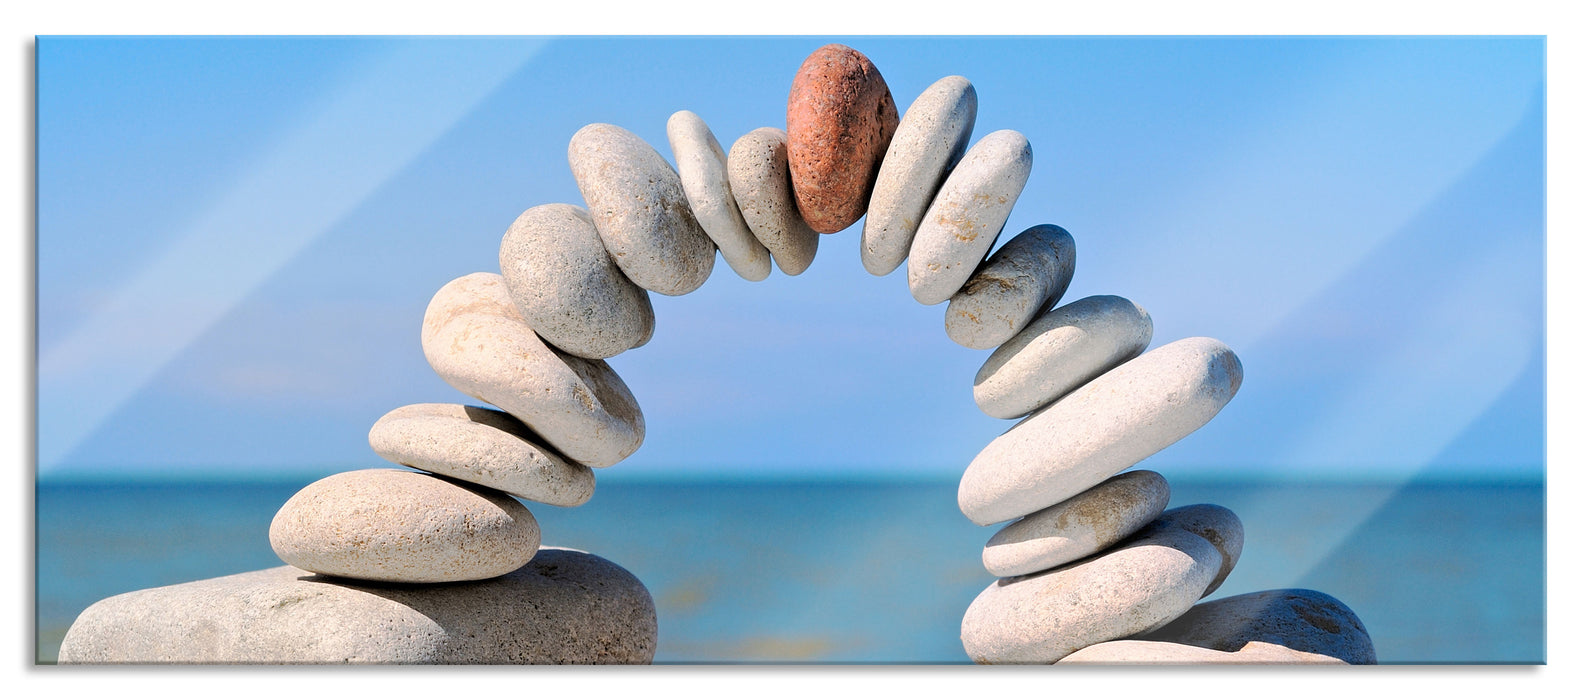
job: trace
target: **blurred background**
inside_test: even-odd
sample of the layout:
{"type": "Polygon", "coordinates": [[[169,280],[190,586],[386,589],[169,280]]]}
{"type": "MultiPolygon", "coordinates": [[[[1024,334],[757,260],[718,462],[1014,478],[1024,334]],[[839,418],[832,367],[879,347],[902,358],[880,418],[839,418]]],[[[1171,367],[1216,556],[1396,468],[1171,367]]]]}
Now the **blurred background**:
{"type": "MultiPolygon", "coordinates": [[[[834,40],[865,52],[881,70],[902,110],[935,79],[959,73],[974,82],[980,102],[973,138],[1007,127],[1027,134],[1034,171],[999,241],[1037,223],[1061,224],[1076,238],[1077,272],[1064,300],[1118,293],[1149,309],[1157,346],[1186,336],[1213,335],[1237,350],[1246,372],[1240,393],[1211,424],[1141,464],[1171,480],[1172,506],[1213,501],[1237,511],[1248,532],[1242,562],[1215,597],[1279,587],[1318,588],[1351,605],[1373,636],[1381,662],[1531,663],[1544,661],[1545,309],[1545,41],[1541,38],[617,38],[427,39],[41,37],[37,43],[37,654],[49,662],[74,616],[95,600],[126,591],[278,565],[266,539],[269,518],[296,489],[336,471],[382,466],[365,439],[376,418],[408,402],[469,402],[428,369],[417,338],[424,306],[444,282],[475,271],[497,272],[500,236],[522,210],[548,202],[582,203],[564,158],[570,134],[592,121],[630,128],[673,162],[663,126],[675,110],[702,116],[725,148],[757,126],[783,126],[790,78],[808,52],[834,40]]],[[[990,352],[959,348],[943,334],[943,309],[913,302],[902,271],[874,278],[859,263],[860,224],[826,237],[807,273],[747,283],[719,260],[707,285],[681,298],[652,295],[658,322],[652,343],[610,360],[641,403],[649,431],[641,450],[599,476],[595,499],[577,510],[530,504],[550,544],[583,548],[624,565],[648,585],[660,607],[660,662],[964,663],[958,622],[972,596],[993,581],[978,561],[989,534],[955,510],[955,480],[980,449],[1012,423],[985,417],[971,401],[972,377],[990,352]]]]}

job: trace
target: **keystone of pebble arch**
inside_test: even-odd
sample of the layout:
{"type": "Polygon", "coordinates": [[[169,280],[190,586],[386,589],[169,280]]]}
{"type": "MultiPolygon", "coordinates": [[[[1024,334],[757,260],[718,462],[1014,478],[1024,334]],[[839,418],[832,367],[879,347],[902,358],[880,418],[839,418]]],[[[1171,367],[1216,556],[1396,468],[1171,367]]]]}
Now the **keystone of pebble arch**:
{"type": "Polygon", "coordinates": [[[958,506],[975,524],[986,525],[1023,516],[1067,499],[1140,462],[1205,425],[1235,394],[1242,381],[1242,366],[1235,354],[1217,339],[1199,337],[1175,341],[1122,364],[1031,415],[989,443],[968,466],[958,488],[958,506]]]}
{"type": "Polygon", "coordinates": [[[62,641],[59,664],[645,664],[653,661],[657,639],[657,619],[652,598],[639,579],[613,562],[579,550],[545,547],[526,565],[503,576],[476,582],[428,586],[384,585],[320,576],[289,566],[126,593],[99,601],[80,614],[62,641]]]}
{"type": "Polygon", "coordinates": [[[810,227],[820,233],[836,233],[850,226],[864,215],[883,158],[900,120],[890,90],[874,64],[864,54],[841,44],[830,44],[817,49],[805,59],[793,79],[787,105],[788,160],[792,184],[800,214],[810,227]]]}

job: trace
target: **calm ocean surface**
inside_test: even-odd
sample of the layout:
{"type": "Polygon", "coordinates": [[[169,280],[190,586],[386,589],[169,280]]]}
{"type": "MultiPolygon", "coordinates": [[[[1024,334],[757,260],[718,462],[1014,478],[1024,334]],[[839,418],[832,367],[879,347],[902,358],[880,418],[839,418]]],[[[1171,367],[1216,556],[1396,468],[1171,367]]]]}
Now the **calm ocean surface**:
{"type": "MultiPolygon", "coordinates": [[[[980,566],[981,547],[995,529],[973,526],[955,507],[956,482],[884,483],[786,482],[715,483],[602,483],[586,506],[568,509],[529,503],[548,544],[588,550],[624,566],[648,586],[658,607],[660,634],[656,661],[675,663],[968,663],[958,638],[960,618],[975,595],[994,580],[980,566]]],[[[1171,507],[1208,501],[1233,509],[1245,523],[1246,543],[1240,562],[1214,598],[1273,588],[1311,588],[1334,595],[1356,611],[1372,636],[1381,663],[1541,663],[1545,661],[1545,504],[1543,483],[1358,485],[1172,481],[1171,507]]],[[[37,661],[52,663],[68,625],[92,602],[122,592],[281,565],[266,540],[270,519],[302,483],[40,484],[36,502],[37,661]]]]}

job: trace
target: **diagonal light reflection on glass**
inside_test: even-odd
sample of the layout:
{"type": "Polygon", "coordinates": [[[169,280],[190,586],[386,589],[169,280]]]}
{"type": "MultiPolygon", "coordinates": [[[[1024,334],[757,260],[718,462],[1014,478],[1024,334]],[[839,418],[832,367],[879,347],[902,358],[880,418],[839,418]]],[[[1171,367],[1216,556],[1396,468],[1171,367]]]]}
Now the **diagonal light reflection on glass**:
{"type": "Polygon", "coordinates": [[[334,100],[297,130],[284,138],[234,187],[212,204],[168,250],[140,271],[99,310],[59,343],[39,353],[38,464],[40,475],[51,470],[169,362],[297,254],[322,235],[434,143],[542,49],[548,40],[490,39],[447,40],[427,39],[401,43],[383,53],[360,78],[338,91],[334,100]]]}

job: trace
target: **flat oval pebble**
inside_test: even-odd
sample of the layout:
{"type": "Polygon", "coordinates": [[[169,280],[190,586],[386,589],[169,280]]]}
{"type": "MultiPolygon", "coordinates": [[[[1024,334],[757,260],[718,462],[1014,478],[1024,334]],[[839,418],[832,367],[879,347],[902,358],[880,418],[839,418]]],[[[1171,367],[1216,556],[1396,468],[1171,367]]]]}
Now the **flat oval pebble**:
{"type": "Polygon", "coordinates": [[[1061,659],[1058,664],[1118,665],[1198,665],[1205,664],[1228,665],[1321,664],[1345,664],[1341,660],[1328,656],[1299,651],[1275,644],[1252,641],[1236,651],[1221,651],[1195,646],[1168,642],[1136,640],[1115,640],[1083,648],[1061,659]]]}
{"type": "Polygon", "coordinates": [[[732,194],[727,168],[727,156],[712,132],[701,118],[693,112],[682,110],[672,115],[667,123],[667,136],[675,159],[680,180],[694,216],[732,270],[748,281],[759,281],[767,278],[771,270],[770,254],[749,229],[732,194]]]}
{"type": "Polygon", "coordinates": [[[1243,526],[1238,516],[1225,507],[1211,504],[1194,504],[1163,511],[1159,518],[1148,525],[1140,536],[1145,535],[1148,530],[1164,528],[1179,528],[1200,536],[1214,545],[1221,555],[1221,567],[1204,593],[1205,597],[1219,588],[1239,560],[1244,541],[1243,526]]]}
{"type": "Polygon", "coordinates": [[[787,135],[783,130],[771,127],[761,127],[742,136],[733,145],[727,158],[727,168],[732,192],[744,219],[757,240],[765,246],[782,272],[793,276],[804,272],[810,265],[816,253],[819,236],[802,218],[796,204],[790,181],[787,151],[787,135]]]}
{"type": "Polygon", "coordinates": [[[503,576],[475,582],[440,585],[382,585],[314,575],[297,567],[285,566],[121,594],[96,602],[76,618],[62,643],[58,662],[65,664],[647,664],[653,661],[657,640],[657,619],[652,596],[629,571],[601,557],[575,550],[544,547],[529,563],[503,576]]]}
{"type": "Polygon", "coordinates": [[[381,457],[395,463],[497,489],[525,499],[568,508],[585,503],[594,492],[595,480],[589,467],[568,461],[539,443],[543,441],[510,414],[482,407],[434,403],[403,406],[383,415],[369,431],[369,445],[381,457]]]}
{"type": "Polygon", "coordinates": [[[974,379],[973,398],[981,410],[992,417],[1006,419],[1021,417],[1050,403],[1143,352],[1151,340],[1153,328],[1150,315],[1137,304],[1118,296],[1092,296],[1058,307],[1040,316],[990,355],[974,379]]]}
{"type": "Polygon", "coordinates": [[[693,292],[707,280],[714,266],[715,244],[701,228],[691,210],[678,174],[654,148],[626,129],[608,124],[589,124],[574,134],[567,151],[569,164],[588,211],[608,251],[627,278],[644,289],[674,296],[693,292]]]}
{"type": "Polygon", "coordinates": [[[990,538],[983,552],[983,564],[990,574],[1002,577],[1029,574],[1063,565],[1109,548],[1149,524],[1163,512],[1170,498],[1169,484],[1160,474],[1148,470],[1136,470],[1117,475],[1071,498],[1027,516],[1006,526],[990,538]]]}
{"type": "Polygon", "coordinates": [[[821,233],[835,233],[846,228],[863,216],[882,160],[898,124],[898,113],[888,86],[873,63],[863,54],[844,45],[830,44],[816,50],[806,58],[793,79],[787,106],[788,159],[795,197],[801,215],[812,229],[821,233]]]}
{"type": "Polygon", "coordinates": [[[603,359],[647,343],[654,330],[654,315],[647,291],[627,279],[607,252],[586,210],[569,204],[545,204],[528,209],[515,220],[502,239],[499,255],[500,268],[510,297],[526,323],[546,341],[564,352],[584,358],[603,359]]]}
{"type": "Polygon", "coordinates": [[[987,445],[967,467],[958,490],[958,506],[969,519],[981,525],[1017,518],[1068,499],[1176,442],[1210,421],[1238,390],[1242,376],[1241,362],[1229,348],[1217,340],[1199,337],[1181,340],[1165,345],[1117,367],[1026,418],[987,445]]]}
{"type": "Polygon", "coordinates": [[[417,472],[389,469],[370,469],[335,474],[308,485],[291,497],[273,518],[268,537],[273,550],[287,564],[316,573],[372,581],[412,583],[435,583],[479,580],[507,574],[526,564],[538,549],[541,536],[535,519],[521,503],[498,491],[417,472]]]}
{"type": "Polygon", "coordinates": [[[926,305],[944,302],[960,290],[988,253],[1002,229],[1031,172],[1032,150],[1025,136],[1011,129],[989,133],[968,151],[940,188],[925,214],[912,243],[908,258],[908,283],[914,299],[926,305]]]}
{"type": "Polygon", "coordinates": [[[948,337],[958,344],[973,349],[988,349],[1004,344],[1063,296],[1073,276],[1075,260],[1075,244],[1069,233],[1057,226],[1045,224],[1029,228],[1011,239],[974,272],[963,287],[952,296],[945,317],[945,327],[948,337]]]}
{"type": "Polygon", "coordinates": [[[861,259],[868,273],[883,276],[893,271],[906,259],[919,224],[944,179],[965,153],[975,121],[977,102],[976,88],[963,76],[948,76],[937,81],[916,98],[901,118],[882,161],[868,206],[862,234],[861,259]]]}
{"type": "Polygon", "coordinates": [[[603,360],[590,360],[562,353],[545,344],[521,317],[508,297],[500,275],[476,273],[452,281],[438,290],[424,316],[423,351],[432,368],[448,384],[466,394],[504,410],[525,424],[560,454],[576,462],[593,467],[611,466],[628,456],[642,444],[645,426],[639,406],[622,380],[603,360]]]}
{"type": "Polygon", "coordinates": [[[1300,652],[1322,655],[1353,665],[1376,664],[1377,660],[1371,638],[1356,614],[1342,602],[1327,594],[1309,589],[1279,589],[1243,594],[1198,604],[1175,621],[1145,636],[1149,640],[1170,642],[1224,651],[1235,651],[1256,642],[1276,645],[1300,652]]]}
{"type": "Polygon", "coordinates": [[[1180,529],[1165,529],[1091,558],[1046,572],[996,581],[974,599],[963,618],[961,638],[968,656],[978,664],[1051,664],[1075,651],[1094,644],[1139,634],[1162,626],[1190,609],[1220,566],[1218,550],[1198,536],[1180,529]]]}

